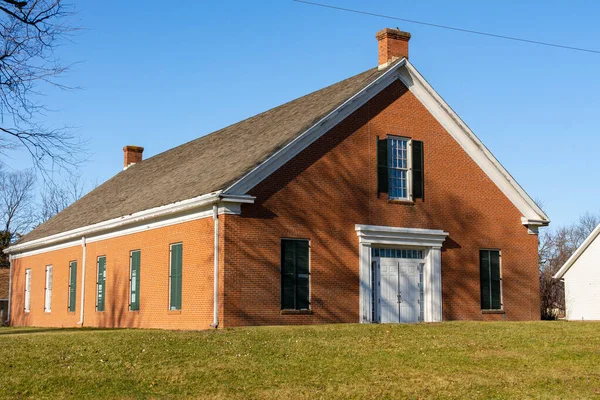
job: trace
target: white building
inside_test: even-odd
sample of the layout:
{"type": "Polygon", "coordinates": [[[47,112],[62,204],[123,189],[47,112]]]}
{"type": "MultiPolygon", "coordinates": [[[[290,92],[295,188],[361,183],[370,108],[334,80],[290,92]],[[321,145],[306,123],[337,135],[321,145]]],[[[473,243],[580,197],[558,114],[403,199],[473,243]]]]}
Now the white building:
{"type": "Polygon", "coordinates": [[[566,319],[571,320],[600,320],[600,225],[598,225],[590,235],[574,253],[554,276],[555,279],[563,279],[565,284],[566,319]]]}

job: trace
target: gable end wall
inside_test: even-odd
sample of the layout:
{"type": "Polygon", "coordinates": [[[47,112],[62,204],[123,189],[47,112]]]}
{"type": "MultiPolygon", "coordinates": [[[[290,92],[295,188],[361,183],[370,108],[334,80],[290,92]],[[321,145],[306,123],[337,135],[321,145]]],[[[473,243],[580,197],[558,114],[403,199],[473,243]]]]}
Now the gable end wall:
{"type": "Polygon", "coordinates": [[[358,241],[354,226],[360,224],[417,228],[440,229],[450,233],[442,251],[443,319],[489,320],[493,319],[524,320],[539,320],[539,283],[537,265],[537,236],[528,234],[520,220],[521,214],[488,177],[440,125],[403,84],[398,80],[250,191],[256,198],[255,204],[243,206],[241,216],[227,216],[225,275],[226,283],[225,322],[227,326],[267,324],[289,324],[359,322],[359,276],[358,241]],[[376,140],[390,134],[424,141],[425,161],[425,199],[411,204],[389,202],[385,194],[378,197],[376,189],[376,140]],[[280,311],[280,240],[287,237],[311,239],[311,315],[282,315],[280,311]],[[502,252],[504,314],[482,314],[480,309],[479,248],[500,248],[502,252]]]}

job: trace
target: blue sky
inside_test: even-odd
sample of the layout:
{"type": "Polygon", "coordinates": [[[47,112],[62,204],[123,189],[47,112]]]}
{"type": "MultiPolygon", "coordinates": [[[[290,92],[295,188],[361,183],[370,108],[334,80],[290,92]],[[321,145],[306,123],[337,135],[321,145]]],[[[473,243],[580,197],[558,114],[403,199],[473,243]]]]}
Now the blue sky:
{"type": "MultiPolygon", "coordinates": [[[[92,158],[80,170],[88,185],[105,181],[122,169],[122,147],[127,144],[144,146],[146,158],[377,65],[376,32],[385,27],[397,27],[412,33],[410,60],[529,193],[542,201],[555,226],[571,222],[584,212],[600,212],[600,170],[598,166],[600,93],[600,55],[507,41],[315,7],[286,0],[209,2],[187,0],[171,3],[157,0],[134,1],[74,1],[78,11],[76,22],[84,30],[59,50],[64,62],[78,62],[61,82],[83,88],[74,92],[49,91],[44,101],[58,111],[47,116],[50,124],[76,126],[79,133],[88,140],[92,158]]],[[[595,1],[530,1],[526,2],[438,1],[409,1],[322,0],[328,4],[459,27],[574,46],[600,49],[599,3],[595,1]]],[[[26,156],[13,154],[6,164],[15,169],[28,166],[26,156]]]]}

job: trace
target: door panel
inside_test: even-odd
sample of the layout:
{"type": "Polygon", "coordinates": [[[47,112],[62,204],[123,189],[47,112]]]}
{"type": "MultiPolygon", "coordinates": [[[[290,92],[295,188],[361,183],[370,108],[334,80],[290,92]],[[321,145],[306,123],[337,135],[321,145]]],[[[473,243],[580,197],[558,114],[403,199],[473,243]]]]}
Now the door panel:
{"type": "Polygon", "coordinates": [[[380,323],[396,323],[400,322],[411,323],[418,322],[421,310],[419,278],[420,280],[419,269],[420,261],[398,258],[380,257],[378,263],[379,263],[378,274],[379,290],[375,290],[374,293],[377,297],[375,304],[377,311],[375,314],[379,316],[380,323]]]}
{"type": "Polygon", "coordinates": [[[414,263],[401,263],[399,268],[400,272],[400,289],[401,293],[400,314],[400,322],[418,322],[420,312],[418,278],[418,264],[414,263]]]}
{"type": "Polygon", "coordinates": [[[398,282],[398,263],[391,259],[382,259],[380,265],[380,286],[381,323],[400,322],[399,315],[398,292],[399,287],[398,282]]]}

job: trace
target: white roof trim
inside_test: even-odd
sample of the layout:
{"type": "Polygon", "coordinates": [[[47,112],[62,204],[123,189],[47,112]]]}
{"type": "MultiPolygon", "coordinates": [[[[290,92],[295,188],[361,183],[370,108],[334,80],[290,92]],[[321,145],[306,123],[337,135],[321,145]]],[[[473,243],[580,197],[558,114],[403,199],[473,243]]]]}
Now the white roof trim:
{"type": "Polygon", "coordinates": [[[518,209],[526,220],[541,221],[543,225],[548,225],[550,221],[548,217],[479,139],[442,98],[435,91],[415,68],[407,60],[406,67],[400,71],[400,78],[409,89],[421,102],[447,131],[463,148],[518,209]]]}
{"type": "Polygon", "coordinates": [[[150,209],[75,229],[8,247],[4,252],[8,254],[19,254],[19,257],[36,254],[68,247],[79,244],[75,242],[84,236],[94,236],[88,242],[96,241],[129,234],[144,230],[175,224],[212,215],[212,210],[204,212],[207,205],[219,204],[219,214],[236,213],[240,212],[238,205],[242,203],[254,203],[254,197],[246,195],[224,195],[219,191],[197,197],[150,209]]]}
{"type": "Polygon", "coordinates": [[[407,61],[402,59],[379,77],[313,125],[241,178],[222,192],[227,193],[246,193],[310,145],[336,125],[342,121],[393,82],[398,78],[397,72],[407,61]]]}
{"type": "Polygon", "coordinates": [[[559,270],[554,276],[554,279],[562,279],[566,273],[578,259],[594,241],[600,234],[600,223],[584,241],[580,246],[571,256],[559,270]]]}
{"type": "Polygon", "coordinates": [[[532,226],[548,225],[550,221],[548,217],[452,109],[434,90],[410,63],[407,59],[402,59],[385,73],[296,138],[228,188],[223,192],[246,193],[255,186],[327,132],[334,126],[360,107],[394,81],[399,78],[438,121],[463,148],[522,214],[522,223],[528,226],[530,221],[532,226]]]}

